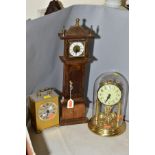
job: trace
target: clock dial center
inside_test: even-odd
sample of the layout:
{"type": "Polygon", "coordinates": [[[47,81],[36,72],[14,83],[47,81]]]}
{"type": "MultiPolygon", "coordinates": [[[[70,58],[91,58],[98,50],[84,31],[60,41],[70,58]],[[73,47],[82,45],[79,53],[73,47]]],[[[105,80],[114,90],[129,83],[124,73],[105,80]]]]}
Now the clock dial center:
{"type": "Polygon", "coordinates": [[[106,103],[109,99],[111,95],[112,94],[108,94],[107,98],[105,102],[106,103]]]}
{"type": "Polygon", "coordinates": [[[73,51],[77,53],[80,51],[80,46],[76,45],[75,47],[74,45],[73,51]]]}

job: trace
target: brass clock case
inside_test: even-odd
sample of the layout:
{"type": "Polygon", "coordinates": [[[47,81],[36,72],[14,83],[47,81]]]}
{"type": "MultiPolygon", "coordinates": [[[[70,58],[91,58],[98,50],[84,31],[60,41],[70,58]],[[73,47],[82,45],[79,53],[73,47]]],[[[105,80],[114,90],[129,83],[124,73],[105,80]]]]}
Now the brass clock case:
{"type": "Polygon", "coordinates": [[[59,124],[59,96],[55,91],[54,89],[48,88],[46,89],[40,90],[36,93],[34,93],[31,95],[30,96],[30,107],[31,119],[31,123],[34,128],[36,132],[36,133],[40,133],[43,130],[50,127],[54,126],[58,126],[59,124]]]}

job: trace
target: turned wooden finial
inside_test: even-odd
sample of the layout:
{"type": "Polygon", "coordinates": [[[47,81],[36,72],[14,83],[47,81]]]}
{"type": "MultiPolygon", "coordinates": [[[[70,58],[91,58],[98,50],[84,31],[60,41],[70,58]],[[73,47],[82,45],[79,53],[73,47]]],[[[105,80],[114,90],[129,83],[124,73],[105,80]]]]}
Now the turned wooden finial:
{"type": "Polygon", "coordinates": [[[79,26],[80,24],[80,19],[78,18],[76,18],[76,26],[79,26]]]}

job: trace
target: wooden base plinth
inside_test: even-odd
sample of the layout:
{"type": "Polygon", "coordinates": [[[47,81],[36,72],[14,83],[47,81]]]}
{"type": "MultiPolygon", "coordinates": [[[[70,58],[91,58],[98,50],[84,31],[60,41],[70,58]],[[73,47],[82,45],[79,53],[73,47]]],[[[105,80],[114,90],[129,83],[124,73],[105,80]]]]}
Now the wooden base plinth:
{"type": "Polygon", "coordinates": [[[60,120],[60,125],[62,126],[67,125],[71,125],[78,124],[87,123],[88,122],[88,118],[86,117],[82,117],[84,118],[72,119],[60,120]]]}

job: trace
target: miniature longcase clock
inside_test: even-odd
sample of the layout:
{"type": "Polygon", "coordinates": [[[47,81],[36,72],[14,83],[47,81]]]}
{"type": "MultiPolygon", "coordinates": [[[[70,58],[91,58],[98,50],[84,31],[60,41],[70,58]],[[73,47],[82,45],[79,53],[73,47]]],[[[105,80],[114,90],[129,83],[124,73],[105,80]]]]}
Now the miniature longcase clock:
{"type": "Polygon", "coordinates": [[[124,122],[125,111],[128,99],[128,83],[124,76],[119,73],[115,72],[108,72],[110,73],[106,73],[102,74],[96,79],[94,87],[94,106],[93,115],[91,119],[89,120],[88,125],[91,131],[99,135],[104,136],[111,136],[118,135],[124,132],[126,127],[125,120],[124,122]]]}
{"type": "Polygon", "coordinates": [[[88,48],[91,39],[94,38],[93,34],[91,30],[82,26],[80,26],[80,19],[77,18],[76,21],[75,25],[70,27],[67,31],[64,28],[62,32],[58,34],[60,38],[60,39],[64,40],[64,56],[60,56],[61,61],[62,61],[64,66],[63,73],[63,92],[62,92],[64,99],[61,103],[60,114],[60,125],[65,125],[83,123],[87,122],[86,113],[86,97],[84,93],[85,89],[85,68],[87,64],[88,64],[90,60],[88,48]]]}
{"type": "Polygon", "coordinates": [[[43,129],[48,128],[54,126],[58,126],[59,124],[59,97],[57,93],[52,89],[51,88],[47,88],[45,89],[40,90],[36,93],[33,93],[30,97],[30,105],[31,121],[32,125],[37,133],[40,133],[43,129]]]}

